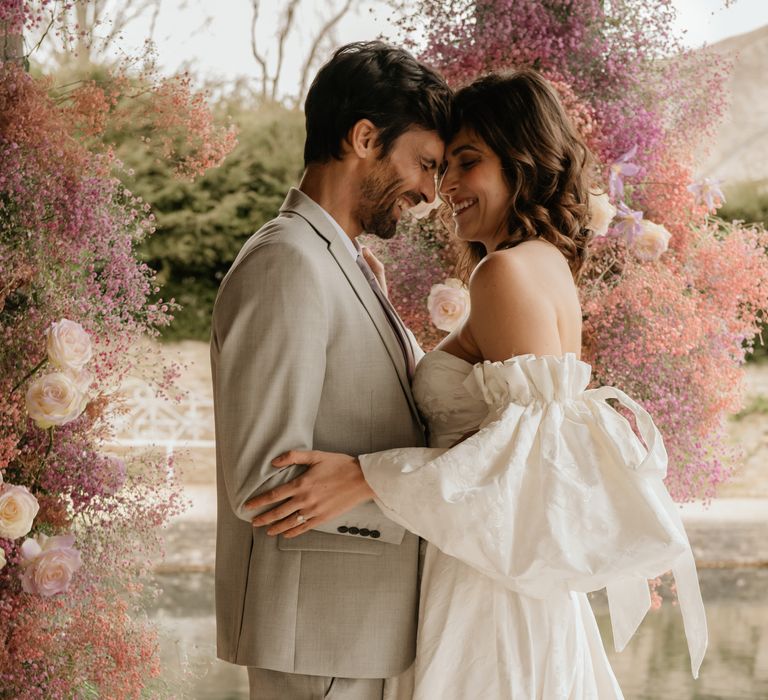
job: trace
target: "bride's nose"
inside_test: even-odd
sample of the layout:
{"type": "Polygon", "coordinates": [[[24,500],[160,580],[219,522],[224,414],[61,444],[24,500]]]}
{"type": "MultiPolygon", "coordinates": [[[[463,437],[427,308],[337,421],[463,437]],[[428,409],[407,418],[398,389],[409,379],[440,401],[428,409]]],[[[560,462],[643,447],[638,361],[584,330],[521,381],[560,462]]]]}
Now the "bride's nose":
{"type": "Polygon", "coordinates": [[[447,167],[439,181],[438,186],[438,193],[445,202],[455,193],[458,183],[454,173],[454,169],[447,167]]]}

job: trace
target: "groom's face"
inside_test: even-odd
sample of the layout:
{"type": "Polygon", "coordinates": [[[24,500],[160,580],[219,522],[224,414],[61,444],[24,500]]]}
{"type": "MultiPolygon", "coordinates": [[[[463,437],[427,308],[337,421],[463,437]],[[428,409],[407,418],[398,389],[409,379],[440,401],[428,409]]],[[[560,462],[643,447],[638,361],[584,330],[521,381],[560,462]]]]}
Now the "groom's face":
{"type": "Polygon", "coordinates": [[[413,207],[424,201],[431,202],[435,196],[435,180],[438,164],[443,161],[444,144],[437,132],[413,128],[404,133],[396,139],[387,155],[376,161],[370,172],[362,179],[357,212],[363,231],[387,240],[394,236],[397,224],[404,211],[413,207]]]}

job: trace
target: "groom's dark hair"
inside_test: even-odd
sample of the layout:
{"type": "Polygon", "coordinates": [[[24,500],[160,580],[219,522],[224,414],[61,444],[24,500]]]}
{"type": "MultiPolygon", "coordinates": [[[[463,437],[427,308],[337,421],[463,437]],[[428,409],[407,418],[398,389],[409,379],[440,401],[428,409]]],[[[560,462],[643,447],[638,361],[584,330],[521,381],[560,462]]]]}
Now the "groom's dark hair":
{"type": "Polygon", "coordinates": [[[380,131],[378,142],[381,157],[386,156],[397,137],[412,127],[436,131],[445,141],[449,132],[452,91],[437,72],[417,60],[407,51],[380,41],[350,43],[341,47],[319,71],[310,88],[305,102],[306,132],[304,164],[322,163],[341,158],[343,141],[355,123],[362,119],[369,119],[380,131]]]}

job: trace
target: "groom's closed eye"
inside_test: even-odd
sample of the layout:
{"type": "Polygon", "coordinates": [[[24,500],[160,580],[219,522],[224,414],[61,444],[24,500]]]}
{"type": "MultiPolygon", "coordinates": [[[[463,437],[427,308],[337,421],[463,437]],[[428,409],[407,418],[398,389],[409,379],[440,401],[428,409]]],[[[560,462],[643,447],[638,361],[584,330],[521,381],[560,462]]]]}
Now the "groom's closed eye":
{"type": "Polygon", "coordinates": [[[424,172],[431,172],[437,170],[437,164],[435,160],[422,160],[421,167],[424,172]]]}

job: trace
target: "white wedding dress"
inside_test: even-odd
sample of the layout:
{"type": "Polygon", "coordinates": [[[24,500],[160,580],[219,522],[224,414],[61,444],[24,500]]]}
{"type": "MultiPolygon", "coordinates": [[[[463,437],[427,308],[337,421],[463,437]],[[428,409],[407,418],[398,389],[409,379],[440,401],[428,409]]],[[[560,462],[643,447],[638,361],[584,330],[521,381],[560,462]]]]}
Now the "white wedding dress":
{"type": "Polygon", "coordinates": [[[419,362],[413,384],[414,396],[429,425],[431,448],[404,448],[362,456],[359,461],[385,515],[429,541],[422,578],[417,650],[412,679],[389,689],[390,696],[418,700],[610,700],[623,697],[608,661],[586,593],[607,587],[615,646],[622,650],[651,606],[647,579],[673,570],[695,677],[707,643],[706,623],[692,553],[676,507],[663,484],[667,463],[663,442],[649,415],[623,392],[607,387],[587,391],[592,369],[571,353],[561,358],[524,355],[502,362],[471,364],[444,351],[432,351],[419,362]],[[634,414],[643,442],[637,438],[628,421],[605,400],[614,399],[634,414]],[[479,428],[479,432],[449,450],[464,434],[479,428]]]}

